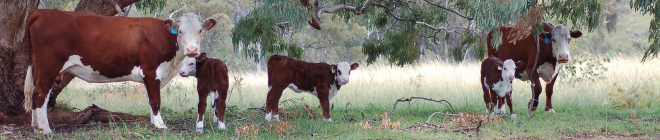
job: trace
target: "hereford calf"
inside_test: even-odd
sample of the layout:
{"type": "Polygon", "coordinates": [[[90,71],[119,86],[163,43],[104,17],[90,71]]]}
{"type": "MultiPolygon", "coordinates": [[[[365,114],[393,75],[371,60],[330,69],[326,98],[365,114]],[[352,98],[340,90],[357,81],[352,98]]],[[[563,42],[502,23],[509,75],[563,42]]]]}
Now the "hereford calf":
{"type": "Polygon", "coordinates": [[[179,73],[182,77],[195,76],[198,82],[197,87],[199,97],[197,125],[196,126],[197,132],[202,133],[203,129],[203,116],[206,110],[207,105],[206,101],[208,95],[214,100],[212,105],[215,111],[213,122],[217,122],[220,129],[226,129],[226,126],[224,122],[224,114],[226,106],[225,100],[226,100],[229,83],[228,78],[228,71],[226,65],[221,60],[209,58],[206,57],[206,53],[203,53],[195,59],[194,57],[187,57],[183,60],[183,64],[179,73]]]}
{"type": "Polygon", "coordinates": [[[512,91],[512,81],[515,77],[515,71],[519,68],[523,68],[525,65],[525,63],[520,61],[516,63],[511,59],[508,59],[504,61],[501,60],[496,57],[491,56],[486,59],[482,62],[481,71],[481,79],[484,100],[486,104],[487,110],[491,111],[491,110],[495,113],[504,113],[505,111],[504,107],[502,106],[504,101],[503,99],[506,98],[507,105],[511,111],[511,118],[516,118],[515,112],[512,108],[512,104],[510,95],[512,91]],[[498,109],[499,106],[502,109],[498,109]]]}
{"type": "Polygon", "coordinates": [[[289,88],[298,93],[305,91],[319,98],[321,108],[322,108],[325,121],[332,121],[329,114],[329,103],[339,92],[340,87],[348,83],[349,79],[350,71],[355,70],[358,66],[357,62],[350,65],[346,62],[341,62],[335,65],[324,63],[312,63],[299,60],[280,55],[272,55],[267,62],[268,72],[268,80],[269,90],[266,103],[266,114],[265,119],[269,121],[273,118],[277,121],[279,121],[278,109],[278,103],[284,89],[289,88]]]}

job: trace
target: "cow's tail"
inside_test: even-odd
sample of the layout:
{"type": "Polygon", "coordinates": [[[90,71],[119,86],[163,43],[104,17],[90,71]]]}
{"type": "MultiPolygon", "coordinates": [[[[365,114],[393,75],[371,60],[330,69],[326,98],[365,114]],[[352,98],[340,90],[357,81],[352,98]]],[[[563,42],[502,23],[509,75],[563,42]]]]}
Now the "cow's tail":
{"type": "Polygon", "coordinates": [[[33,102],[32,98],[34,87],[33,76],[32,72],[33,74],[32,66],[28,66],[24,83],[24,97],[25,95],[24,102],[24,106],[25,110],[29,112],[31,110],[32,106],[32,102],[33,102]]]}
{"type": "Polygon", "coordinates": [[[31,111],[32,105],[32,101],[33,103],[32,97],[34,93],[34,85],[33,70],[32,66],[33,62],[32,57],[32,49],[31,42],[30,29],[29,27],[37,20],[39,16],[33,15],[29,16],[27,20],[26,19],[25,30],[25,37],[26,38],[23,40],[27,42],[28,66],[26,73],[26,76],[24,80],[24,90],[23,88],[24,96],[24,108],[27,112],[31,111]]]}

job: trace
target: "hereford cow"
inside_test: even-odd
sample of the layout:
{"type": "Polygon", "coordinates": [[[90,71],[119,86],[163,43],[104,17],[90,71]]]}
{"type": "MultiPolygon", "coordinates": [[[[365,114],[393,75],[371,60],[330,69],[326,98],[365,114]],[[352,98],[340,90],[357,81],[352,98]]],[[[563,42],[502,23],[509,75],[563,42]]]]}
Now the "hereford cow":
{"type": "Polygon", "coordinates": [[[325,121],[332,121],[329,114],[329,103],[339,92],[340,87],[348,83],[351,70],[355,70],[358,66],[357,62],[350,65],[346,62],[341,62],[335,65],[331,65],[326,63],[312,63],[299,60],[280,55],[272,55],[267,62],[268,72],[268,80],[269,90],[266,103],[266,114],[265,119],[270,121],[272,116],[274,120],[279,121],[278,108],[278,103],[284,89],[289,88],[298,93],[305,91],[319,98],[321,108],[322,108],[325,121]]]}
{"type": "Polygon", "coordinates": [[[206,110],[207,105],[206,100],[209,95],[213,101],[212,105],[215,111],[213,122],[218,124],[218,129],[226,129],[224,118],[224,112],[225,114],[227,92],[229,86],[228,71],[226,65],[221,60],[209,58],[206,57],[206,53],[201,53],[199,57],[196,58],[192,57],[187,57],[183,60],[183,64],[179,74],[184,77],[193,76],[197,77],[197,89],[199,97],[198,110],[198,115],[196,127],[197,132],[202,133],[203,131],[203,122],[204,118],[203,116],[206,110]]]}
{"type": "Polygon", "coordinates": [[[516,114],[512,108],[512,104],[510,95],[512,91],[512,80],[514,79],[515,71],[519,68],[524,67],[525,63],[521,61],[514,63],[514,61],[510,59],[503,61],[497,58],[491,56],[486,59],[482,62],[481,69],[481,80],[484,100],[488,111],[492,111],[494,113],[504,113],[505,111],[503,105],[504,101],[503,98],[506,98],[507,105],[511,111],[511,118],[516,119],[516,114]]]}
{"type": "Polygon", "coordinates": [[[212,19],[201,21],[200,16],[193,14],[185,14],[177,20],[169,19],[115,17],[103,16],[94,14],[53,10],[36,10],[27,17],[26,28],[26,36],[29,43],[30,56],[24,91],[25,95],[25,108],[32,110],[32,125],[35,132],[51,133],[47,116],[47,104],[52,86],[59,73],[68,72],[83,80],[93,83],[100,83],[126,81],[133,81],[145,84],[149,100],[151,120],[152,124],[158,129],[167,128],[159,111],[161,103],[160,96],[160,88],[164,87],[178,72],[181,67],[180,62],[187,56],[198,56],[202,32],[210,30],[217,22],[212,19]]]}
{"type": "Polygon", "coordinates": [[[569,51],[571,38],[578,38],[583,34],[579,31],[571,31],[565,26],[560,24],[556,26],[548,23],[544,23],[544,31],[548,33],[541,33],[538,39],[534,35],[530,35],[515,42],[515,44],[509,41],[508,37],[512,32],[516,32],[512,25],[502,26],[500,29],[502,39],[502,43],[496,50],[491,43],[492,35],[492,31],[487,37],[488,51],[488,55],[497,57],[501,59],[511,59],[515,61],[522,61],[527,65],[523,68],[516,70],[516,78],[524,81],[532,79],[532,82],[534,99],[529,103],[532,111],[534,111],[538,105],[538,98],[542,91],[542,87],[538,79],[541,78],[546,82],[546,106],[545,110],[549,113],[555,113],[552,107],[551,97],[553,92],[553,88],[559,69],[559,64],[568,62],[570,55],[569,51]],[[537,53],[537,40],[540,45],[537,62],[535,66],[534,65],[537,53]],[[537,69],[532,72],[532,68],[537,69]],[[531,79],[529,76],[531,72],[531,79]]]}

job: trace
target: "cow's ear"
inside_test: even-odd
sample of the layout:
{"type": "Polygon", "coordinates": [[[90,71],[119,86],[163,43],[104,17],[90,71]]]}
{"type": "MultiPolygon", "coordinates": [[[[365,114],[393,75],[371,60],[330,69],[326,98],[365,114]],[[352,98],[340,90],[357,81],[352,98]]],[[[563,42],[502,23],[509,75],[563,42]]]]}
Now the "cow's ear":
{"type": "Polygon", "coordinates": [[[204,53],[200,54],[197,58],[197,61],[200,62],[206,61],[204,60],[208,57],[206,57],[206,53],[204,53]]]}
{"type": "Polygon", "coordinates": [[[208,19],[207,19],[203,21],[203,26],[202,24],[203,29],[207,30],[207,31],[213,28],[216,24],[216,20],[210,18],[208,19]]]}
{"type": "Polygon", "coordinates": [[[582,36],[582,35],[581,31],[570,31],[570,36],[573,38],[578,38],[582,36]]]}
{"type": "Polygon", "coordinates": [[[541,36],[544,40],[546,38],[551,39],[552,37],[552,33],[548,32],[544,32],[546,33],[542,33],[541,36]]]}
{"type": "Polygon", "coordinates": [[[337,65],[333,65],[335,64],[331,65],[332,69],[331,67],[332,70],[332,73],[335,74],[337,70],[337,65]]]}
{"type": "Polygon", "coordinates": [[[525,62],[521,61],[518,61],[516,62],[517,68],[524,68],[525,66],[525,62]]]}
{"type": "Polygon", "coordinates": [[[351,66],[351,70],[355,70],[359,65],[358,63],[353,63],[351,66]]]}
{"type": "Polygon", "coordinates": [[[169,19],[164,20],[164,24],[167,29],[175,28],[179,27],[177,25],[177,22],[173,19],[171,19],[167,18],[169,19]]]}
{"type": "Polygon", "coordinates": [[[503,68],[502,66],[502,62],[499,62],[496,64],[498,69],[499,70],[501,71],[503,68]]]}

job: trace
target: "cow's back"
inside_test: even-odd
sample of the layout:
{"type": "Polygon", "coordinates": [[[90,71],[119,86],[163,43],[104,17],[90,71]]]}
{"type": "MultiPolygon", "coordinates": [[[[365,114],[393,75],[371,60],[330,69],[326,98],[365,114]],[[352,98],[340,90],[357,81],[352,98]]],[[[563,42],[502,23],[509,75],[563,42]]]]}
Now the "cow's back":
{"type": "Polygon", "coordinates": [[[298,86],[299,89],[310,91],[316,86],[320,86],[321,85],[325,86],[330,87],[330,84],[334,84],[334,79],[332,73],[332,68],[329,64],[325,63],[312,63],[299,60],[279,55],[274,55],[269,58],[268,65],[268,85],[282,84],[278,86],[283,86],[288,85],[292,83],[298,86]]]}
{"type": "Polygon", "coordinates": [[[36,59],[40,56],[46,56],[42,58],[54,58],[65,59],[72,55],[79,55],[83,64],[89,65],[93,68],[109,78],[123,76],[129,74],[132,68],[141,64],[141,66],[155,66],[159,63],[170,60],[174,57],[176,49],[176,35],[169,34],[162,20],[151,18],[112,17],[86,13],[61,11],[57,10],[35,10],[28,18],[28,31],[30,35],[31,47],[32,52],[37,56],[36,59]],[[40,50],[36,53],[34,50],[40,50]]]}
{"type": "MultiPolygon", "coordinates": [[[[543,64],[547,61],[552,61],[548,59],[552,56],[552,48],[551,44],[547,44],[540,38],[538,38],[531,34],[519,40],[515,41],[515,44],[509,41],[508,36],[512,33],[518,31],[510,24],[500,27],[500,30],[502,41],[501,45],[496,49],[493,45],[491,41],[493,32],[489,33],[487,37],[487,48],[488,56],[493,56],[498,58],[502,60],[511,59],[515,62],[521,61],[526,63],[530,65],[534,64],[534,60],[537,55],[537,40],[540,48],[538,55],[538,60],[537,67],[543,64]]],[[[554,26],[548,23],[544,23],[544,31],[551,31],[554,26]]],[[[521,73],[526,69],[518,69],[516,73],[521,73]]]]}
{"type": "Polygon", "coordinates": [[[205,90],[217,91],[220,90],[226,91],[229,85],[228,74],[228,70],[226,66],[222,61],[218,59],[206,58],[203,63],[198,63],[197,68],[197,72],[196,76],[198,81],[198,91],[205,90]]]}

